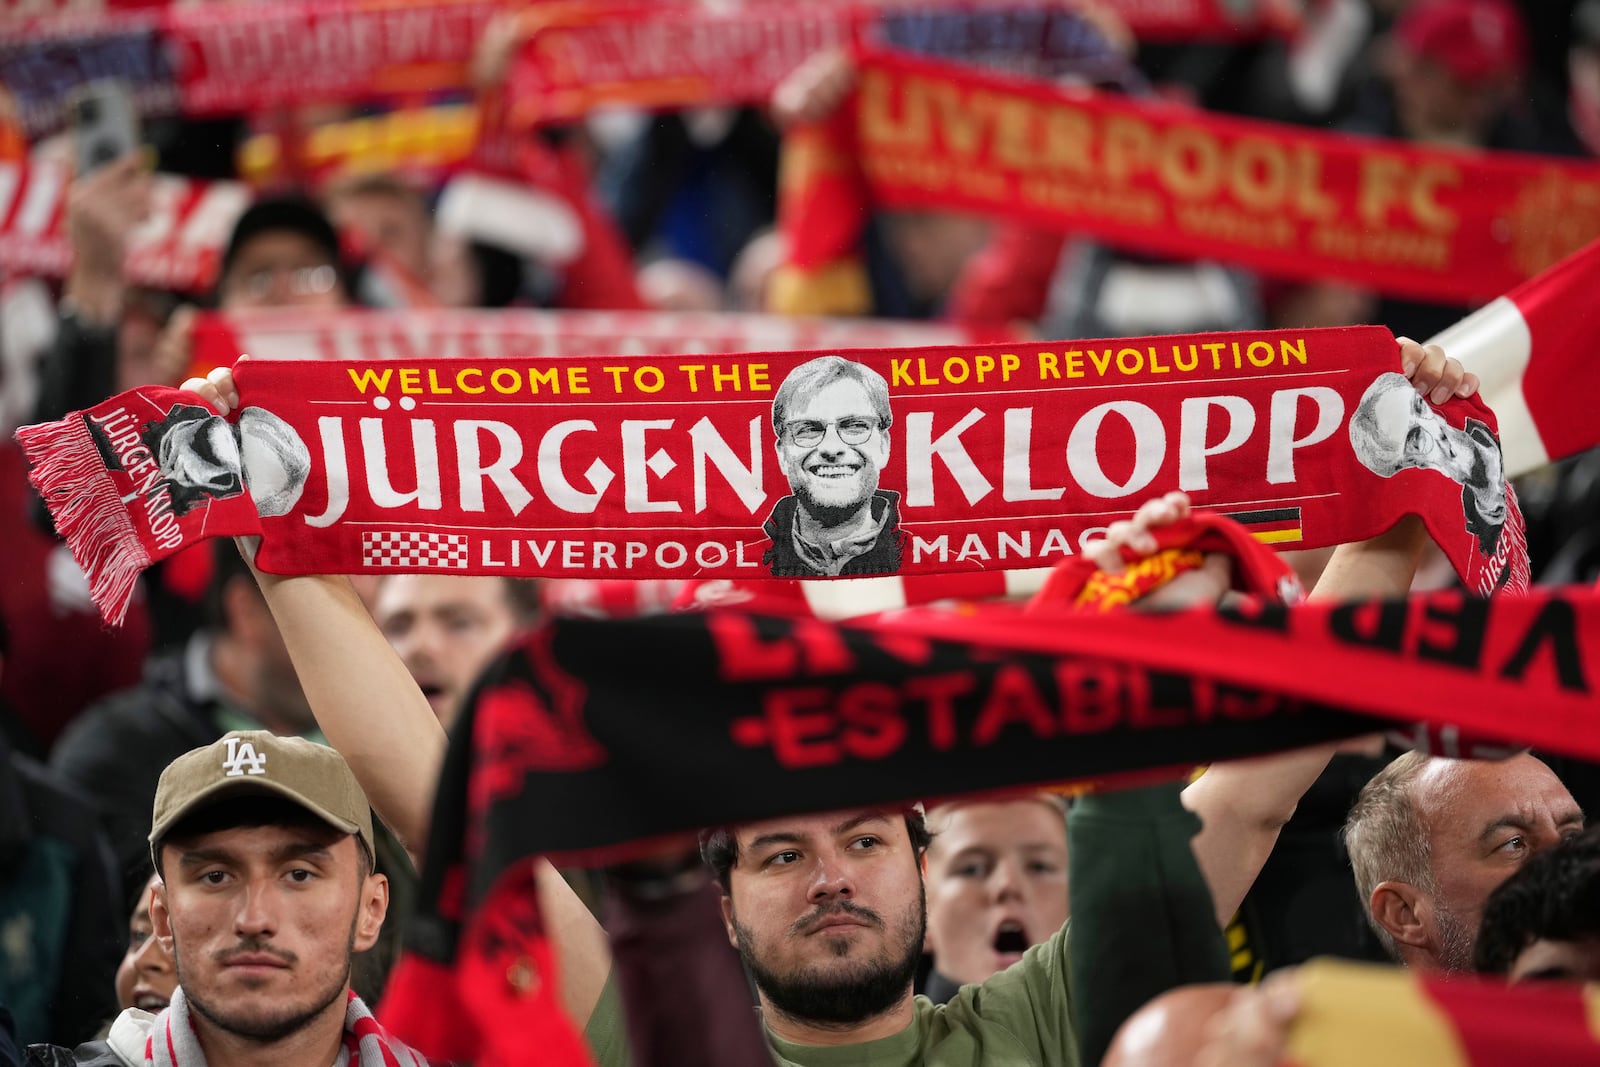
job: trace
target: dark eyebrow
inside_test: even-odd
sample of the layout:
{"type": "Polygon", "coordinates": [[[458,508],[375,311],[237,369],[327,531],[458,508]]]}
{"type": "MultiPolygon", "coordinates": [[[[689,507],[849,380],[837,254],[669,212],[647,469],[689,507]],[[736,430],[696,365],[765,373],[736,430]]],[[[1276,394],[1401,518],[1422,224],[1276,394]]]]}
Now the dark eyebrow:
{"type": "Polygon", "coordinates": [[[866,824],[876,822],[889,822],[888,816],[878,810],[860,813],[845,820],[833,827],[831,833],[835,836],[839,836],[866,824]]]}
{"type": "MultiPolygon", "coordinates": [[[[803,844],[806,840],[806,836],[795,831],[774,831],[758,835],[749,842],[748,849],[753,852],[777,844],[803,844]]],[[[832,836],[838,836],[867,823],[878,821],[888,821],[887,816],[880,812],[868,812],[857,814],[832,827],[830,832],[832,836]]]]}
{"type": "Polygon", "coordinates": [[[800,844],[804,842],[804,835],[791,831],[778,831],[759,835],[749,843],[748,850],[754,852],[775,844],[800,844]]]}
{"type": "MultiPolygon", "coordinates": [[[[288,844],[274,851],[270,858],[275,863],[281,863],[289,860],[315,858],[324,862],[331,860],[332,856],[328,844],[312,841],[303,841],[288,844]]],[[[191,869],[212,863],[235,864],[240,859],[235,853],[225,848],[209,847],[184,850],[180,856],[180,867],[191,869]]]]}
{"type": "Polygon", "coordinates": [[[1576,823],[1580,826],[1584,824],[1586,818],[1583,812],[1577,809],[1573,809],[1557,819],[1557,826],[1565,826],[1576,823]]]}
{"type": "Polygon", "coordinates": [[[1520,815],[1506,815],[1492,821],[1486,825],[1479,835],[1480,842],[1486,843],[1498,830],[1513,829],[1525,833],[1529,832],[1532,828],[1530,823],[1520,815]]]}

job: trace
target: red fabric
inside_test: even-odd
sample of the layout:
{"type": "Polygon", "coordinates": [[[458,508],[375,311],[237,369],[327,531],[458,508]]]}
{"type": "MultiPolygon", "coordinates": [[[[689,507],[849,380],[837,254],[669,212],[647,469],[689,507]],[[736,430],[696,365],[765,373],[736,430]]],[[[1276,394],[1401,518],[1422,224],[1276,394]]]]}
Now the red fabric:
{"type": "Polygon", "coordinates": [[[1106,576],[1091,559],[1082,555],[1062,562],[1053,569],[1043,589],[1029,602],[1029,611],[1104,610],[1112,604],[1102,602],[1119,600],[1122,607],[1186,570],[1197,568],[1199,560],[1172,556],[1174,552],[1221,553],[1232,559],[1233,589],[1279,603],[1296,604],[1304,595],[1294,571],[1272,550],[1259,542],[1241,524],[1214,514],[1195,514],[1184,520],[1151,531],[1159,546],[1155,556],[1166,557],[1159,566],[1141,570],[1142,555],[1125,546],[1120,550],[1130,576],[1126,599],[1118,598],[1110,588],[1096,589],[1094,602],[1085,605],[1083,597],[1091,583],[1106,576]]]}
{"type": "MultiPolygon", "coordinates": [[[[154,175],[153,214],[129,247],[123,273],[131,283],[153,288],[198,292],[211,286],[223,246],[236,218],[250,204],[251,192],[242,182],[211,182],[165,174],[154,175]]],[[[64,277],[71,266],[72,248],[66,230],[66,196],[73,175],[65,164],[34,161],[0,162],[0,269],[49,277],[64,277]]]]}
{"type": "Polygon", "coordinates": [[[815,270],[854,255],[869,212],[868,189],[852,152],[851,114],[843,109],[824,122],[794,126],[784,136],[778,207],[778,226],[785,239],[787,264],[805,271],[815,270]]]}
{"type": "MultiPolygon", "coordinates": [[[[421,571],[567,577],[812,577],[783,558],[797,504],[773,458],[772,397],[787,375],[835,352],[549,360],[251,361],[235,369],[243,407],[226,425],[177,390],[144,387],[52,424],[18,431],[35,469],[32,475],[110,616],[120,613],[142,568],[199,538],[261,533],[260,566],[277,574],[421,571]],[[234,442],[242,435],[251,464],[249,493],[234,442]]],[[[852,470],[873,470],[878,488],[865,496],[900,555],[867,572],[907,577],[1032,567],[1074,555],[1083,536],[1167,489],[1187,489],[1198,507],[1235,516],[1263,539],[1312,547],[1366,538],[1417,512],[1473,591],[1527,587],[1526,543],[1514,493],[1495,477],[1494,418],[1476,398],[1430,409],[1397,371],[1394,340],[1378,328],[1019,346],[844,351],[889,388],[894,448],[869,436],[852,470]],[[1467,471],[1384,458],[1418,437],[1467,471]],[[1185,374],[1204,379],[1200,397],[1184,384],[1185,374]]]]}
{"type": "Polygon", "coordinates": [[[1065,236],[1041,233],[1037,228],[1006,222],[996,226],[988,244],[965,265],[951,292],[945,314],[953,321],[966,324],[981,323],[1008,324],[1019,321],[1033,322],[1041,318],[1045,309],[1051,281],[1066,240],[1065,236]]]}
{"type": "Polygon", "coordinates": [[[671,352],[728,353],[901,347],[974,344],[1007,339],[1009,331],[887,319],[835,319],[732,313],[542,310],[434,310],[380,311],[353,309],[315,313],[299,310],[238,315],[201,311],[194,326],[194,373],[202,375],[214,367],[231,366],[242,352],[261,359],[412,360],[424,357],[479,358],[499,352],[529,358],[611,355],[620,352],[671,352]]]}
{"type": "MultiPolygon", "coordinates": [[[[1506,152],[1470,153],[1223,116],[1175,104],[1087,92],[889,52],[863,55],[856,99],[840,111],[857,115],[854,148],[847,151],[865,173],[872,205],[891,209],[972,212],[1054,233],[1080,232],[1152,254],[1222,259],[1275,275],[1316,280],[1336,278],[1403,296],[1460,303],[1479,302],[1504,292],[1600,235],[1600,216],[1593,193],[1600,166],[1506,152]]],[[[833,225],[822,202],[808,219],[785,220],[786,232],[833,225]]]]}
{"type": "Polygon", "coordinates": [[[0,583],[0,618],[4,619],[9,644],[0,671],[0,700],[46,752],[61,732],[81,710],[99,698],[139,682],[153,636],[144,600],[134,601],[121,629],[107,629],[90,602],[76,603],[52,590],[52,572],[68,561],[56,557],[66,550],[30,520],[33,503],[21,449],[9,442],[0,445],[0,558],[5,561],[6,580],[0,583]]]}
{"type": "MultiPolygon", "coordinates": [[[[1600,307],[1592,298],[1600,289],[1600,241],[1595,242],[1507,294],[1526,322],[1531,344],[1527,366],[1519,384],[1546,454],[1553,461],[1573,455],[1600,443],[1600,421],[1589,402],[1574,399],[1600,396],[1600,359],[1594,358],[1594,339],[1600,327],[1600,307]]],[[[1500,376],[1493,364],[1480,368],[1480,376],[1500,376]]]]}
{"type": "Polygon", "coordinates": [[[1470,84],[1521,77],[1527,64],[1528,45],[1520,11],[1506,0],[1422,0],[1409,6],[1401,15],[1394,28],[1395,37],[1414,55],[1431,59],[1445,66],[1457,79],[1470,84]]]}
{"type": "Polygon", "coordinates": [[[504,6],[497,0],[405,0],[377,5],[360,0],[280,0],[270,4],[175,4],[166,9],[162,29],[184,112],[192,114],[228,114],[293,104],[364,100],[383,95],[413,95],[439,89],[458,89],[470,84],[469,66],[485,26],[504,6]]]}

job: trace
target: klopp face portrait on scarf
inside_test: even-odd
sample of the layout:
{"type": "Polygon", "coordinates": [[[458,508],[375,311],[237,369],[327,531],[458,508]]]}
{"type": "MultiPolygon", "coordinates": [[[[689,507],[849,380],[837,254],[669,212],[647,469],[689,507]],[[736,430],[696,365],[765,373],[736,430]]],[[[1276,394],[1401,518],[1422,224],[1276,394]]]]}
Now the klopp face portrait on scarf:
{"type": "Polygon", "coordinates": [[[240,411],[237,424],[233,425],[199,405],[174,405],[162,419],[147,426],[142,436],[169,487],[174,513],[180,516],[213,500],[228,499],[248,489],[260,515],[267,517],[286,515],[299,499],[311,468],[311,453],[296,431],[285,421],[263,408],[247,407],[240,411]]]}
{"type": "Polygon", "coordinates": [[[1503,464],[1499,443],[1487,425],[1469,417],[1461,430],[1449,425],[1401,373],[1381,374],[1364,393],[1348,424],[1352,449],[1365,467],[1386,479],[1411,468],[1437,471],[1461,485],[1465,527],[1477,538],[1485,554],[1493,551],[1508,512],[1503,464]]]}
{"type": "Polygon", "coordinates": [[[801,576],[893,573],[900,568],[898,493],[878,488],[881,472],[890,455],[889,431],[893,423],[886,381],[877,371],[839,356],[822,356],[797,366],[780,385],[774,400],[772,417],[778,463],[793,493],[778,502],[763,529],[773,542],[765,560],[775,576],[801,576]]]}

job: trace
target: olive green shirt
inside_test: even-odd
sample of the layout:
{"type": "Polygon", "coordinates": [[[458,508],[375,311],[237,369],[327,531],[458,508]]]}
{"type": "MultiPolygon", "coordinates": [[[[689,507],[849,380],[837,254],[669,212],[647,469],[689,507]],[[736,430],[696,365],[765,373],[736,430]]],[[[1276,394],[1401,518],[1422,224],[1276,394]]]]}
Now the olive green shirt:
{"type": "MultiPolygon", "coordinates": [[[[913,1021],[904,1031],[886,1038],[844,1046],[809,1046],[793,1044],[768,1034],[777,1067],[1079,1067],[1068,963],[1069,920],[1051,939],[1030,948],[1018,963],[979,984],[964,986],[948,1004],[936,1005],[922,995],[915,998],[913,1021]]],[[[622,1003],[612,976],[590,1019],[585,1034],[601,1067],[628,1067],[622,1003]]]]}
{"type": "Polygon", "coordinates": [[[1070,921],[1050,939],[1029,949],[1018,963],[979,984],[964,986],[948,1004],[936,1005],[921,995],[916,997],[912,1024],[896,1035],[855,1045],[822,1047],[798,1045],[768,1035],[780,1067],[1018,1067],[1079,1067],[1078,1049],[1074,1026],[1067,950],[1070,921]]]}

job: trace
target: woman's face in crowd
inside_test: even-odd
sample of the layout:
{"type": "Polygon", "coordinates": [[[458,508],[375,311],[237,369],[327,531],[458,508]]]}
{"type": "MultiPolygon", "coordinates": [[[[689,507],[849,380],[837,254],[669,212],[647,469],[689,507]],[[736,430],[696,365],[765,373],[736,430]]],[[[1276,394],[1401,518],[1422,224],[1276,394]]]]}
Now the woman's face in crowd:
{"type": "Polygon", "coordinates": [[[132,1006],[157,1013],[167,1006],[178,982],[171,959],[154,934],[147,904],[156,881],[153,875],[143,889],[129,920],[129,941],[127,950],[116,972],[115,983],[119,1006],[124,1009],[132,1006]]]}
{"type": "Polygon", "coordinates": [[[927,881],[928,923],[927,943],[938,972],[960,984],[980,981],[1020,960],[1024,948],[1048,939],[1062,926],[1068,915],[1066,839],[1063,816],[1050,800],[1025,799],[1007,802],[963,804],[934,810],[928,821],[936,836],[928,853],[927,881]]]}

